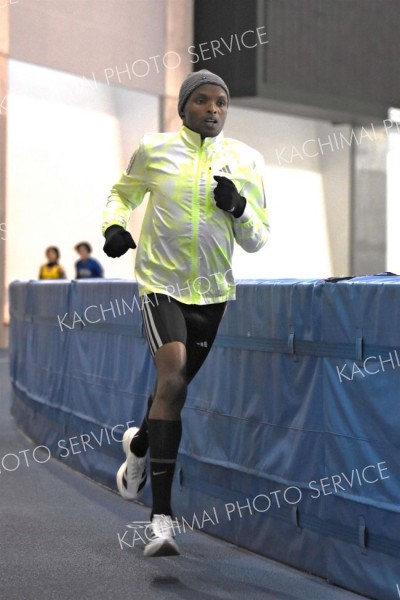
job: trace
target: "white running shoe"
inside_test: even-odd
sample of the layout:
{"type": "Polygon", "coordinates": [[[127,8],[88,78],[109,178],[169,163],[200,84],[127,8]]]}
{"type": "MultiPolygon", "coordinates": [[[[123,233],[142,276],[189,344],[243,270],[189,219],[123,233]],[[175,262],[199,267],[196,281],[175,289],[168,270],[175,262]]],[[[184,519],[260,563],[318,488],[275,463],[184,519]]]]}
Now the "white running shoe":
{"type": "Polygon", "coordinates": [[[127,500],[134,500],[145,485],[147,477],[146,466],[146,457],[138,457],[131,451],[130,446],[131,441],[139,429],[138,427],[130,427],[124,433],[122,443],[123,449],[126,455],[126,460],[119,469],[116,476],[116,481],[118,489],[122,497],[127,500]]]}
{"type": "Polygon", "coordinates": [[[150,534],[148,537],[152,540],[144,547],[144,555],[148,557],[155,557],[179,555],[180,554],[177,543],[175,541],[174,536],[173,521],[171,517],[167,515],[162,515],[154,514],[149,529],[150,534]]]}

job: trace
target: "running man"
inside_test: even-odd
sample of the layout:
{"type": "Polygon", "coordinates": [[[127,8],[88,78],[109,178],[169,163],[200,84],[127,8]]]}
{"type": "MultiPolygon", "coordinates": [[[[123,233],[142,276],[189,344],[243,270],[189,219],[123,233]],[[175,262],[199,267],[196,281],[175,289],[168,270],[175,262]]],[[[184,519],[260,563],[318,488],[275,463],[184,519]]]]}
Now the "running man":
{"type": "Polygon", "coordinates": [[[235,286],[231,268],[234,240],[247,252],[256,252],[266,244],[269,230],[263,182],[264,163],[261,155],[244,143],[224,137],[222,130],[226,119],[230,98],[228,87],[220,77],[205,69],[188,75],[182,84],[179,94],[178,111],[183,123],[179,132],[145,135],[133,155],[126,171],[112,189],[103,214],[104,252],[111,257],[119,257],[136,245],[126,227],[132,210],[139,206],[146,193],[150,193],[138,245],[135,271],[142,303],[144,329],[157,373],[154,391],[149,399],[147,414],[140,428],[129,428],[124,435],[122,444],[127,458],[117,473],[117,487],[125,499],[135,499],[146,481],[146,452],[150,449],[150,472],[153,502],[150,520],[151,540],[144,548],[145,556],[162,556],[180,554],[174,538],[171,503],[171,489],[182,429],[181,414],[189,384],[201,367],[211,348],[228,301],[235,299],[235,286]]]}

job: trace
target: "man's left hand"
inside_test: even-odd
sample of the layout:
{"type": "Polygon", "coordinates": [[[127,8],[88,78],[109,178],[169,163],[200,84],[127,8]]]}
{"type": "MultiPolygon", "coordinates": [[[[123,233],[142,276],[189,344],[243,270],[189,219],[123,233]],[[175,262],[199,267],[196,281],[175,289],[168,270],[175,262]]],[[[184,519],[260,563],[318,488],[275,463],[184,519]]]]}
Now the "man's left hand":
{"type": "Polygon", "coordinates": [[[232,214],[236,218],[240,217],[243,213],[246,205],[246,199],[239,194],[234,183],[229,179],[223,176],[214,176],[215,181],[217,181],[217,185],[213,192],[217,207],[232,214]]]}

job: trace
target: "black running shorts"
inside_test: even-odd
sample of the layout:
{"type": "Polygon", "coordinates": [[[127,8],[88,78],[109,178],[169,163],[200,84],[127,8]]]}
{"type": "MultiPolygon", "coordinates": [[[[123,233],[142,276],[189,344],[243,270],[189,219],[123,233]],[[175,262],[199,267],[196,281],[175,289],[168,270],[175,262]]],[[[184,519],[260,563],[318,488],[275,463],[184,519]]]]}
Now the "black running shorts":
{"type": "Polygon", "coordinates": [[[142,310],[144,329],[148,344],[153,357],[159,348],[165,344],[176,341],[182,342],[186,346],[187,352],[187,378],[189,383],[198,371],[209,353],[217,333],[219,325],[226,308],[227,302],[203,305],[184,304],[167,295],[161,294],[149,294],[142,298],[142,310]]]}

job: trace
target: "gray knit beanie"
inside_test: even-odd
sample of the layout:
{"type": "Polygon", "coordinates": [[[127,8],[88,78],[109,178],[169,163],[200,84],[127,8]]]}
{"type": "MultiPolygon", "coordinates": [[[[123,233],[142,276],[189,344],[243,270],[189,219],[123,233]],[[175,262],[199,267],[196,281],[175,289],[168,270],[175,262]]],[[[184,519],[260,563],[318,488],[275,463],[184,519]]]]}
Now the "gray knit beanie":
{"type": "Polygon", "coordinates": [[[180,116],[189,97],[195,89],[205,84],[212,84],[220,86],[225,92],[229,103],[230,97],[228,88],[225,82],[217,75],[205,69],[199,71],[190,73],[185,79],[182,84],[179,92],[178,107],[178,112],[180,116]]]}

